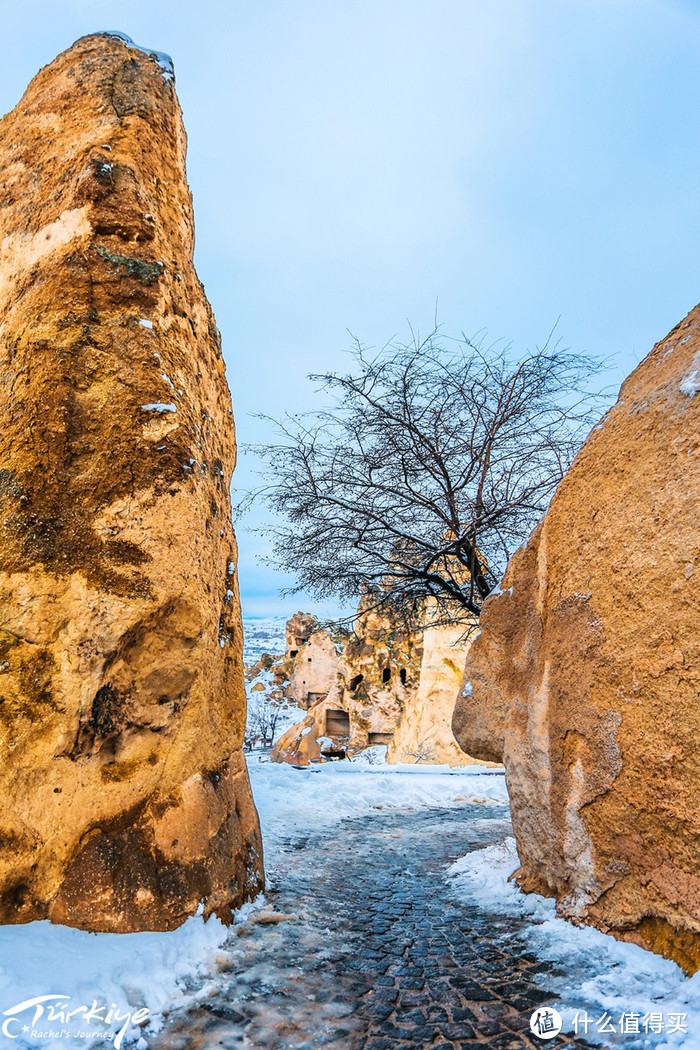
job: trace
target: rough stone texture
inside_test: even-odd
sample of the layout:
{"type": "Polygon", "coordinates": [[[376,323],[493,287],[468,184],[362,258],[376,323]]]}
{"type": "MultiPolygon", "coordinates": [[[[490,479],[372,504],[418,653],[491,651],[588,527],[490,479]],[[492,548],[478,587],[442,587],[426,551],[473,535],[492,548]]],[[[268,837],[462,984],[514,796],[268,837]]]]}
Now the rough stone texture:
{"type": "Polygon", "coordinates": [[[271,761],[288,763],[297,766],[304,766],[327,761],[334,757],[339,757],[348,753],[349,734],[342,732],[335,732],[328,727],[327,712],[337,710],[339,703],[335,687],[328,696],[320,701],[311,708],[301,722],[293,726],[282,735],[273,748],[270,755],[271,761]]]}
{"type": "Polygon", "coordinates": [[[353,631],[345,641],[334,682],[327,694],[309,710],[309,715],[280,738],[272,754],[273,760],[302,764],[323,760],[323,750],[342,751],[351,756],[370,746],[389,745],[409,698],[417,691],[422,655],[422,640],[397,626],[387,615],[368,608],[364,598],[360,604],[353,631]],[[333,719],[333,711],[347,714],[349,722],[346,732],[333,731],[338,719],[333,719]]]}
{"type": "MultiPolygon", "coordinates": [[[[350,720],[349,746],[353,751],[381,743],[389,743],[410,697],[418,688],[422,651],[422,637],[413,635],[396,624],[389,616],[377,610],[366,610],[364,599],[360,605],[353,632],[348,638],[343,648],[338,679],[336,683],[338,706],[348,712],[350,720]]],[[[329,693],[329,702],[334,697],[329,693]]]]}
{"type": "Polygon", "coordinates": [[[324,685],[327,693],[337,670],[337,657],[334,646],[331,656],[327,643],[318,638],[311,651],[302,658],[301,652],[309,643],[314,634],[328,634],[317,630],[319,622],[315,616],[299,611],[288,620],[285,627],[285,653],[281,655],[264,654],[245,670],[245,676],[251,682],[263,672],[270,672],[273,693],[276,699],[288,698],[301,705],[302,699],[297,701],[296,694],[303,698],[303,707],[308,705],[308,692],[313,692],[312,686],[324,685]],[[295,671],[302,672],[302,666],[309,663],[309,654],[313,664],[315,656],[319,658],[321,666],[309,668],[311,684],[306,688],[306,674],[297,673],[292,691],[292,681],[295,677],[295,671]],[[328,673],[327,665],[329,655],[333,663],[332,673],[328,673]]]}
{"type": "Polygon", "coordinates": [[[473,764],[476,760],[467,755],[458,745],[453,733],[451,724],[458,693],[461,687],[464,665],[473,634],[465,633],[467,627],[463,624],[428,627],[423,636],[423,648],[418,687],[407,696],[404,710],[387,753],[389,763],[414,763],[418,762],[445,763],[454,766],[473,764]]]}
{"type": "Polygon", "coordinates": [[[262,881],[260,836],[241,748],[245,713],[239,608],[229,490],[235,455],[232,415],[218,332],[193,265],[193,212],[185,174],[185,136],[171,75],[153,58],[112,35],[85,36],[36,76],[16,109],[0,121],[0,745],[2,749],[0,832],[0,923],[44,918],[91,929],[123,931],[177,926],[200,905],[228,920],[232,908],[256,893],[262,881]]]}
{"type": "MultiPolygon", "coordinates": [[[[499,914],[456,898],[443,874],[450,863],[469,851],[496,843],[508,832],[507,807],[467,805],[463,809],[389,810],[340,822],[330,829],[321,816],[319,827],[311,832],[292,827],[287,842],[270,844],[269,858],[275,877],[268,905],[289,921],[255,922],[253,917],[222,950],[219,973],[206,975],[206,994],[193,996],[191,1009],[172,1011],[160,1033],[148,1042],[151,1050],[212,1050],[242,1046],[252,1050],[461,1050],[489,1047],[493,1050],[533,1050],[537,1047],[592,1047],[586,1038],[572,1034],[573,1006],[557,998],[563,984],[585,984],[596,972],[582,954],[571,960],[565,975],[557,965],[539,960],[527,941],[533,924],[520,916],[499,914]],[[566,1030],[547,1043],[529,1033],[531,1012],[546,1004],[561,1010],[566,1030]]],[[[633,1035],[606,1036],[605,1047],[640,1047],[633,1035]]]]}
{"type": "Polygon", "coordinates": [[[317,628],[318,622],[316,617],[312,614],[298,611],[286,622],[285,633],[286,646],[285,659],[293,661],[301,647],[307,643],[317,628]]]}
{"type": "Polygon", "coordinates": [[[619,400],[589,438],[557,492],[542,525],[510,562],[500,593],[485,602],[479,635],[467,658],[465,694],[458,703],[453,724],[460,745],[476,757],[504,758],[521,866],[520,881],[526,888],[557,896],[560,913],[670,956],[691,972],[700,967],[700,811],[700,715],[699,554],[698,503],[700,491],[700,308],[694,309],[624,382],[619,400]]]}
{"type": "Polygon", "coordinates": [[[310,708],[327,694],[335,682],[339,665],[338,655],[332,638],[328,630],[315,631],[294,653],[290,681],[286,691],[287,697],[303,708],[310,708]]]}
{"type": "Polygon", "coordinates": [[[280,738],[273,752],[273,760],[302,765],[326,760],[324,756],[336,758],[339,751],[353,755],[376,743],[387,744],[387,761],[391,764],[402,762],[446,763],[454,767],[477,762],[460,748],[451,729],[452,715],[462,680],[464,661],[471,639],[465,636],[465,625],[430,628],[415,637],[397,628],[386,615],[364,611],[361,604],[353,634],[346,640],[340,662],[328,632],[316,632],[294,652],[292,679],[286,693],[302,707],[308,706],[309,714],[280,738]],[[348,732],[340,732],[333,711],[347,713],[349,721],[348,732]]]}

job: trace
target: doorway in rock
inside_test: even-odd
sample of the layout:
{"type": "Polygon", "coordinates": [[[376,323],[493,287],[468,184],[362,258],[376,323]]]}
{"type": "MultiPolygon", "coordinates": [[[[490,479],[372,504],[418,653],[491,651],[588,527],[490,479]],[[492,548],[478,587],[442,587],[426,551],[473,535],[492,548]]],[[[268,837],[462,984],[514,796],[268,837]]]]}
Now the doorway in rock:
{"type": "Polygon", "coordinates": [[[368,746],[387,745],[393,740],[393,732],[370,732],[368,735],[368,746]]]}
{"type": "Polygon", "coordinates": [[[326,736],[348,736],[350,731],[350,726],[349,715],[346,711],[338,709],[329,709],[326,713],[326,736]]]}

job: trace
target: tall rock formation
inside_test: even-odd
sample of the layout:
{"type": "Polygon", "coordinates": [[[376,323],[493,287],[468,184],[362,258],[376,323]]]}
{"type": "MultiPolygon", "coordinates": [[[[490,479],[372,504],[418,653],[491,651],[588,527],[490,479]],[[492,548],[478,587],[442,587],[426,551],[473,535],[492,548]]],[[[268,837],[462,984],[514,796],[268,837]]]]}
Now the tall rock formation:
{"type": "Polygon", "coordinates": [[[407,695],[400,719],[387,752],[387,760],[391,763],[441,763],[456,766],[473,764],[476,760],[467,755],[459,746],[452,730],[451,721],[461,686],[465,660],[473,635],[463,623],[428,627],[423,634],[423,647],[417,688],[407,695]]]}
{"type": "Polygon", "coordinates": [[[465,657],[473,636],[465,634],[466,624],[435,626],[414,633],[400,628],[387,614],[368,609],[362,601],[353,632],[346,637],[339,660],[329,631],[309,631],[298,613],[287,625],[287,652],[284,663],[291,678],[285,694],[309,712],[299,723],[287,730],[274,747],[271,759],[303,765],[345,755],[351,757],[371,746],[386,745],[388,763],[436,763],[457,766],[474,764],[477,760],[464,753],[455,738],[450,724],[462,681],[465,657]]]}
{"type": "Polygon", "coordinates": [[[177,926],[200,905],[224,918],[262,885],[261,840],[241,748],[245,710],[235,546],[228,489],[235,457],[232,413],[217,329],[193,266],[194,216],[185,174],[185,137],[168,58],[144,52],[116,34],[84,37],[36,76],[16,109],[0,121],[0,708],[1,786],[0,923],[44,918],[94,930],[126,931],[177,926]]]}
{"type": "Polygon", "coordinates": [[[334,642],[329,631],[319,630],[313,632],[306,641],[297,650],[292,650],[293,656],[289,683],[286,692],[287,697],[299,706],[307,709],[313,706],[326,696],[334,683],[338,672],[339,660],[334,642]]]}
{"type": "Polygon", "coordinates": [[[468,655],[465,682],[452,725],[461,747],[477,757],[505,760],[523,888],[557,896],[559,913],[672,957],[690,972],[700,968],[700,632],[700,531],[697,526],[700,488],[700,316],[698,306],[650,354],[623,384],[618,402],[591,435],[555,495],[542,524],[510,562],[500,593],[484,603],[480,633],[468,655]]]}
{"type": "Polygon", "coordinates": [[[423,645],[422,635],[413,633],[399,624],[385,612],[367,607],[367,601],[362,599],[354,627],[343,648],[337,685],[338,707],[348,712],[350,726],[349,745],[356,751],[368,746],[390,745],[407,703],[418,687],[423,645]]]}
{"type": "Polygon", "coordinates": [[[319,620],[312,614],[297,611],[287,622],[285,628],[285,659],[293,661],[299,651],[309,640],[312,634],[317,630],[319,620]]]}

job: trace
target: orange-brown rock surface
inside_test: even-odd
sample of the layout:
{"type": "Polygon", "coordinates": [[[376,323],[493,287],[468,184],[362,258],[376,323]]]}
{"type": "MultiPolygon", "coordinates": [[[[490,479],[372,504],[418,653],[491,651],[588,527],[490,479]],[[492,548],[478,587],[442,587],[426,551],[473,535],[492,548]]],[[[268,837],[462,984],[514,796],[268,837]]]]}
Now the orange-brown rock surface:
{"type": "Polygon", "coordinates": [[[477,762],[458,746],[450,724],[462,680],[465,657],[471,641],[465,624],[434,626],[414,633],[396,624],[389,615],[369,608],[363,599],[353,631],[345,639],[340,660],[328,631],[309,632],[299,613],[288,625],[287,664],[292,663],[291,680],[286,692],[299,706],[308,708],[308,715],[284,733],[273,750],[271,759],[301,765],[323,761],[342,752],[350,757],[372,746],[386,745],[388,763],[444,763],[455,766],[477,762]]]}
{"type": "Polygon", "coordinates": [[[343,717],[346,713],[339,705],[337,690],[333,689],[328,696],[312,706],[302,720],[288,729],[275,744],[270,754],[271,761],[287,763],[297,766],[304,766],[350,756],[355,752],[349,748],[349,721],[346,723],[343,717]]]}
{"type": "Polygon", "coordinates": [[[478,758],[504,758],[524,888],[556,896],[560,913],[674,958],[690,972],[700,968],[700,632],[700,531],[698,527],[700,468],[700,307],[696,307],[650,354],[623,384],[618,402],[590,436],[555,495],[542,524],[510,562],[499,594],[485,601],[480,632],[468,656],[464,686],[453,724],[459,744],[478,758]]]}
{"type": "Polygon", "coordinates": [[[2,802],[0,806],[0,923],[42,918],[90,929],[122,931],[174,927],[203,904],[223,918],[262,885],[260,837],[241,748],[245,712],[235,546],[228,489],[236,456],[231,407],[216,325],[193,266],[194,218],[185,173],[185,134],[168,64],[110,34],[84,37],[36,76],[18,106],[0,122],[0,716],[2,802]]]}
{"type": "Polygon", "coordinates": [[[297,611],[287,622],[285,626],[285,640],[286,644],[285,659],[293,661],[302,646],[308,642],[312,634],[317,630],[318,620],[313,614],[297,611]]]}

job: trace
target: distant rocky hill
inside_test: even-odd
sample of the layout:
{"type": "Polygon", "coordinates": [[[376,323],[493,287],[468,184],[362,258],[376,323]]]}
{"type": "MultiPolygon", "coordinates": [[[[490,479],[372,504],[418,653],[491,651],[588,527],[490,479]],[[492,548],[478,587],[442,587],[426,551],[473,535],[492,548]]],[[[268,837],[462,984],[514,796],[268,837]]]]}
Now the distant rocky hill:
{"type": "Polygon", "coordinates": [[[287,621],[284,616],[273,616],[260,618],[243,616],[243,626],[244,644],[243,648],[244,662],[249,667],[265,653],[275,656],[282,656],[285,650],[285,629],[287,621]]]}

